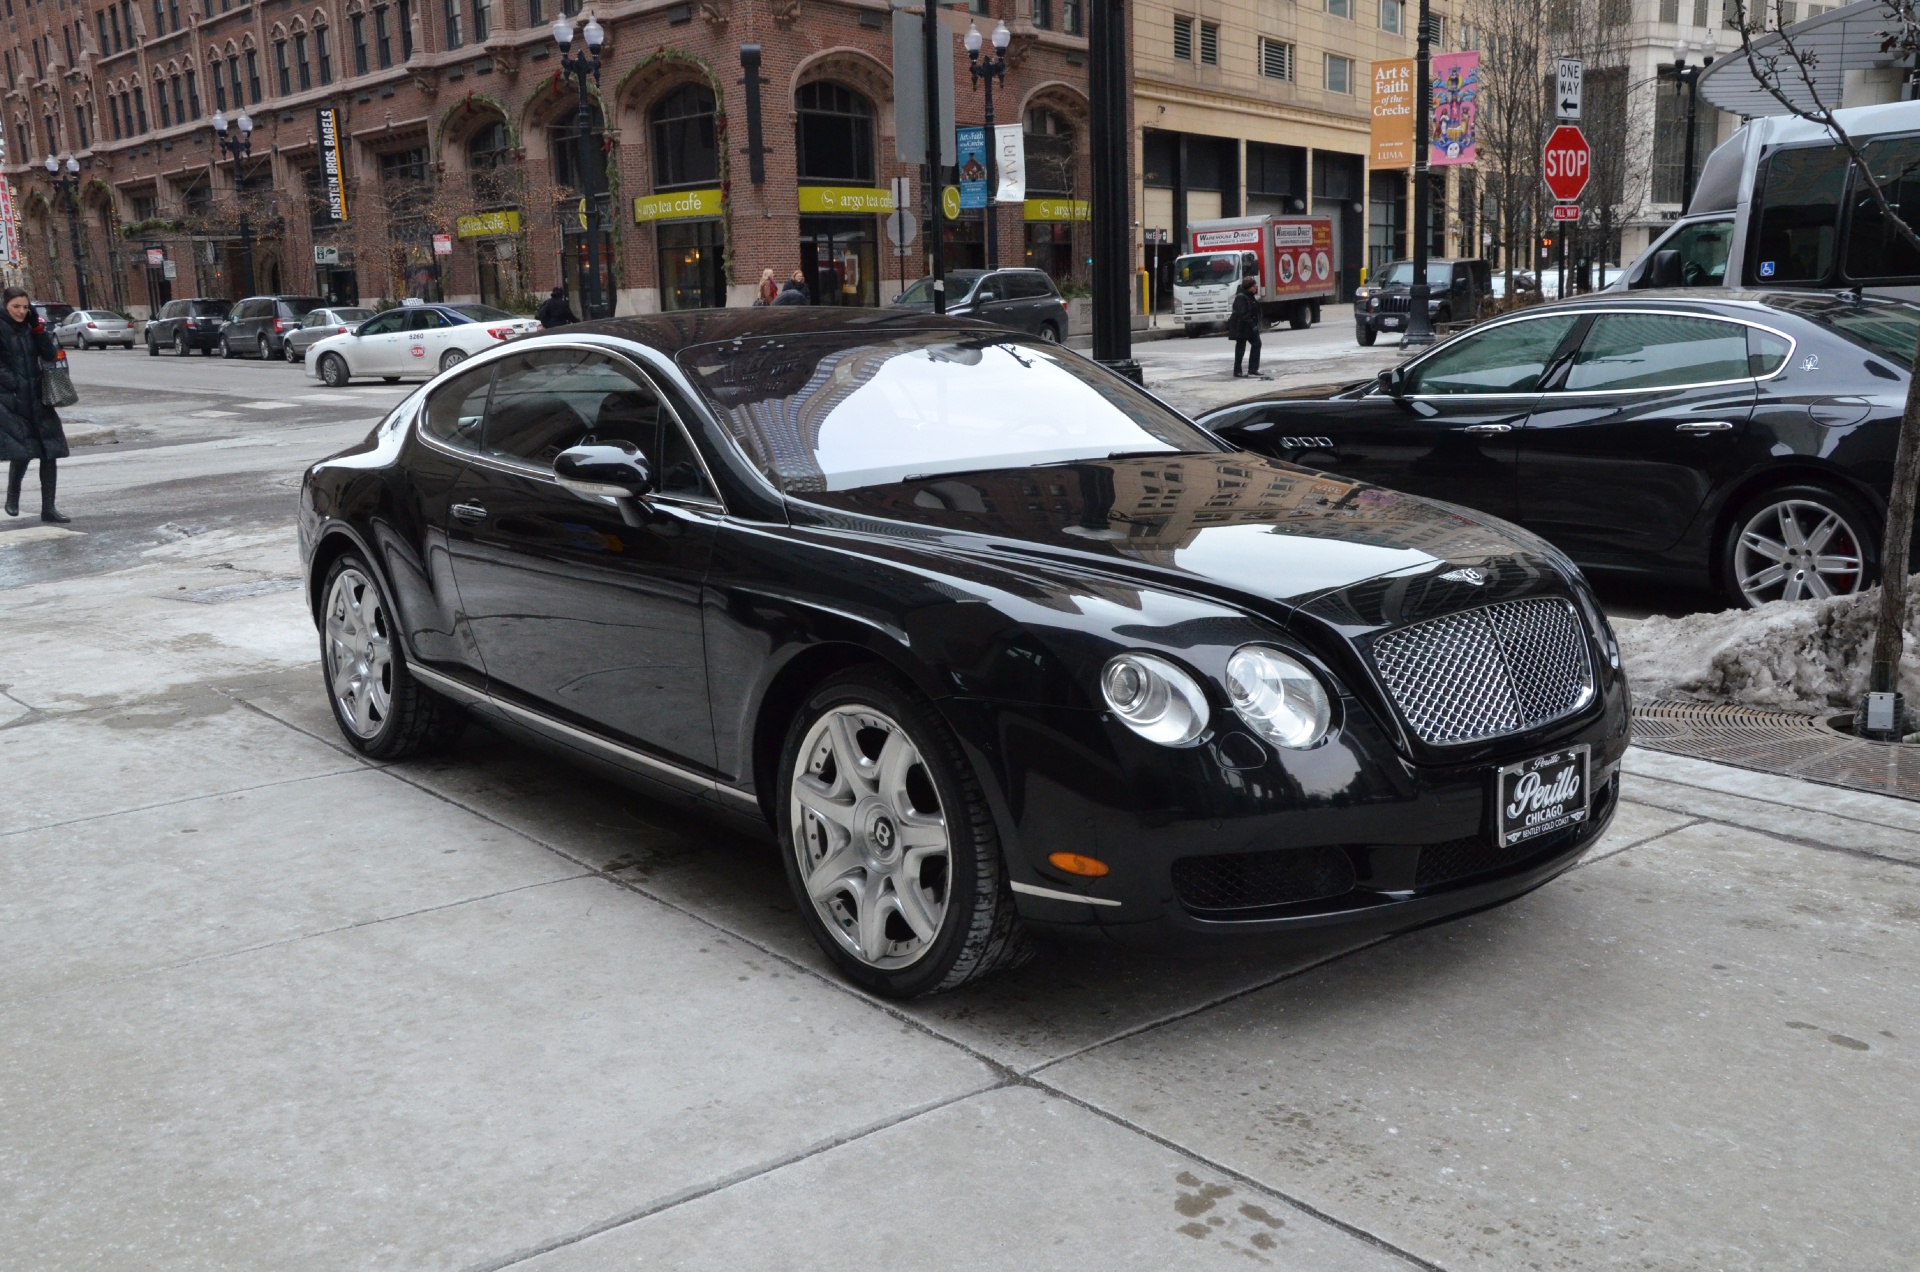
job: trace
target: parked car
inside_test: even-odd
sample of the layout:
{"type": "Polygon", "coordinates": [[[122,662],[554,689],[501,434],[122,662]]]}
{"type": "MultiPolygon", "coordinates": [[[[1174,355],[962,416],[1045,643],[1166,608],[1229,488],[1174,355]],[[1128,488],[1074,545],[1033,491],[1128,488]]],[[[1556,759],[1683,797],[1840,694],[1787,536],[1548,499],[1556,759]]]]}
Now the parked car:
{"type": "MultiPolygon", "coordinates": [[[[1432,323],[1479,319],[1493,297],[1490,264],[1484,259],[1433,258],[1427,262],[1428,308],[1432,323]]],[[[1408,319],[1414,275],[1412,261],[1393,261],[1356,291],[1355,305],[1356,339],[1361,346],[1371,346],[1381,332],[1404,333],[1408,319]]]]}
{"type": "Polygon", "coordinates": [[[360,307],[329,307],[310,310],[297,328],[287,333],[281,344],[286,362],[298,364],[303,363],[307,349],[319,340],[333,335],[342,334],[377,315],[374,309],[360,307]]]}
{"type": "Polygon", "coordinates": [[[38,314],[44,326],[50,331],[74,311],[74,307],[60,302],[51,302],[31,300],[30,305],[38,314]]]}
{"type": "Polygon", "coordinates": [[[149,356],[156,356],[162,348],[171,348],[176,355],[185,356],[189,349],[197,349],[205,356],[219,345],[222,328],[233,308],[232,301],[212,298],[191,298],[166,302],[155,317],[148,319],[142,336],[149,356]]]}
{"type": "Polygon", "coordinates": [[[134,328],[126,317],[113,310],[95,310],[73,311],[60,320],[52,330],[56,343],[64,347],[70,345],[78,350],[108,345],[117,345],[130,350],[134,343],[134,328]]]}
{"type": "Polygon", "coordinates": [[[1876,578],[1898,429],[1920,326],[1920,306],[1845,293],[1692,291],[1595,295],[1532,309],[1477,326],[1370,382],[1280,394],[1222,409],[1200,421],[1231,444],[1361,480],[1440,498],[1517,522],[1564,550],[1583,568],[1717,587],[1735,605],[1855,593],[1876,578]]]}
{"type": "MultiPolygon", "coordinates": [[[[946,272],[947,317],[972,318],[1058,342],[1069,334],[1068,306],[1047,274],[1037,269],[1017,268],[992,271],[963,269],[946,272]]],[[[924,313],[933,312],[932,278],[923,278],[910,285],[891,303],[897,308],[924,313]]]]}
{"type": "Polygon", "coordinates": [[[299,327],[308,313],[327,304],[323,297],[289,295],[247,297],[236,304],[221,334],[220,347],[223,358],[235,358],[251,353],[263,359],[282,357],[286,334],[299,327]]]}
{"type": "Polygon", "coordinates": [[[480,304],[446,305],[410,304],[378,314],[347,333],[324,336],[308,347],[305,357],[306,374],[332,387],[346,386],[354,376],[377,375],[390,384],[410,375],[431,375],[447,370],[475,354],[541,330],[538,321],[480,304]]]}
{"type": "Polygon", "coordinates": [[[598,321],[489,350],[409,396],[359,445],[306,471],[298,527],[329,706],[349,746],[387,760],[446,741],[467,711],[651,788],[756,824],[776,836],[802,923],[847,977],[899,998],[954,987],[1022,954],[1026,926],[1123,939],[1398,930],[1503,902],[1565,870],[1608,826],[1628,735],[1628,699],[1617,646],[1585,582],[1561,554],[1494,518],[1236,451],[1092,360],[1039,339],[918,314],[775,307],[598,321]]]}

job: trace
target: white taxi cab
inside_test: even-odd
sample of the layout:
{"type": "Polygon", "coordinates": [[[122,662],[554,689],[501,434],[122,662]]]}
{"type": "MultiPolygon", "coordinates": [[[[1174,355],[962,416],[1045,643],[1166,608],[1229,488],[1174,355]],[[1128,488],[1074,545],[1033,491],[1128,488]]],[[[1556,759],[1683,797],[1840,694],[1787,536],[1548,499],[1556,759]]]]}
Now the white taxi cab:
{"type": "Polygon", "coordinates": [[[343,387],[355,377],[379,377],[390,384],[408,376],[429,378],[497,344],[540,331],[539,322],[481,304],[431,304],[415,302],[380,313],[347,332],[315,342],[305,354],[305,373],[331,387],[343,387]]]}

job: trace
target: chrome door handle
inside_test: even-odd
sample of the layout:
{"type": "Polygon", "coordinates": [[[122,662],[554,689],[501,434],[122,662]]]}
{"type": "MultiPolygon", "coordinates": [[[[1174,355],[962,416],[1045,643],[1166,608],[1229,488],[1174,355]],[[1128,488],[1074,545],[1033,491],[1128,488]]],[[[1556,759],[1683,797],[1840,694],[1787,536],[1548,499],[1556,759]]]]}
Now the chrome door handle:
{"type": "Polygon", "coordinates": [[[1732,422],[1724,421],[1689,421],[1676,424],[1674,431],[1684,433],[1697,433],[1701,434],[1731,431],[1736,427],[1732,422]]]}
{"type": "Polygon", "coordinates": [[[484,507],[476,504],[463,503],[452,505],[450,510],[453,516],[461,520],[471,522],[480,522],[485,520],[488,514],[484,507]]]}
{"type": "Polygon", "coordinates": [[[1497,435],[1512,432],[1512,426],[1507,424],[1479,424],[1466,427],[1463,431],[1467,434],[1474,435],[1497,435]]]}

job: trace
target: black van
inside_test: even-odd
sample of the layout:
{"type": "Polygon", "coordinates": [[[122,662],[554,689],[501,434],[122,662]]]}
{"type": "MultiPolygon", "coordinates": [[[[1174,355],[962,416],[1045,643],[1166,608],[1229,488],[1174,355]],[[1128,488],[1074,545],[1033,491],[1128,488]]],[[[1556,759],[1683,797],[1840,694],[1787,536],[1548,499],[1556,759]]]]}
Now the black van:
{"type": "Polygon", "coordinates": [[[220,347],[223,358],[235,358],[251,353],[265,359],[283,358],[286,335],[299,327],[309,312],[329,304],[322,296],[272,295],[246,298],[238,303],[221,334],[220,347]]]}
{"type": "Polygon", "coordinates": [[[162,348],[169,348],[182,357],[191,349],[198,349],[204,356],[219,344],[221,329],[232,309],[232,301],[212,298],[192,298],[169,301],[145,325],[144,338],[148,354],[156,357],[162,348]]]}

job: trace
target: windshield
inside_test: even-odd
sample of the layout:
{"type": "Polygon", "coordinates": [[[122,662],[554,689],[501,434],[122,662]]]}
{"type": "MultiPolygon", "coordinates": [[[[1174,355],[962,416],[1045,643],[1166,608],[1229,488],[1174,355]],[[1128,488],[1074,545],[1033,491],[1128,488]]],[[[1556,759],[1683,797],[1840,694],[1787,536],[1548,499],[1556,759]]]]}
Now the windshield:
{"type": "Polygon", "coordinates": [[[1883,304],[1826,308],[1818,311],[1802,310],[1804,314],[1848,339],[1886,357],[1903,370],[1912,366],[1920,340],[1920,308],[1902,304],[1883,304]]]}
{"type": "Polygon", "coordinates": [[[477,321],[492,321],[515,318],[513,313],[482,304],[463,304],[451,306],[452,309],[470,319],[477,321]]]}
{"type": "MultiPolygon", "coordinates": [[[[958,304],[967,301],[983,274],[948,274],[945,280],[948,305],[958,304]]],[[[933,305],[932,278],[921,278],[910,285],[892,302],[897,305],[933,305]]]]}
{"type": "Polygon", "coordinates": [[[324,307],[326,303],[325,298],[313,297],[290,297],[281,302],[292,317],[303,317],[314,309],[324,307]]]}
{"type": "Polygon", "coordinates": [[[367,308],[347,308],[333,310],[337,321],[341,323],[349,323],[363,321],[374,316],[375,311],[367,308]]]}
{"type": "Polygon", "coordinates": [[[1135,453],[1217,452],[1221,445],[1161,403],[1076,354],[1024,338],[925,332],[861,344],[846,333],[776,337],[698,346],[681,352],[677,360],[716,407],[744,454],[782,489],[792,493],[856,489],[933,475],[1088,460],[1135,453]]]}
{"type": "Polygon", "coordinates": [[[1238,254],[1223,252],[1179,257],[1175,263],[1175,285],[1189,286],[1231,283],[1239,278],[1238,254]]]}
{"type": "Polygon", "coordinates": [[[104,310],[89,311],[88,317],[90,320],[111,322],[116,321],[122,322],[126,321],[124,316],[114,311],[104,310]]]}
{"type": "MultiPolygon", "coordinates": [[[[1397,286],[1410,286],[1414,278],[1412,262],[1396,261],[1385,267],[1378,276],[1371,280],[1375,285],[1388,287],[1397,286]]],[[[1446,287],[1449,282],[1449,265],[1442,263],[1429,262],[1427,269],[1427,280],[1430,287],[1446,287]]]]}

